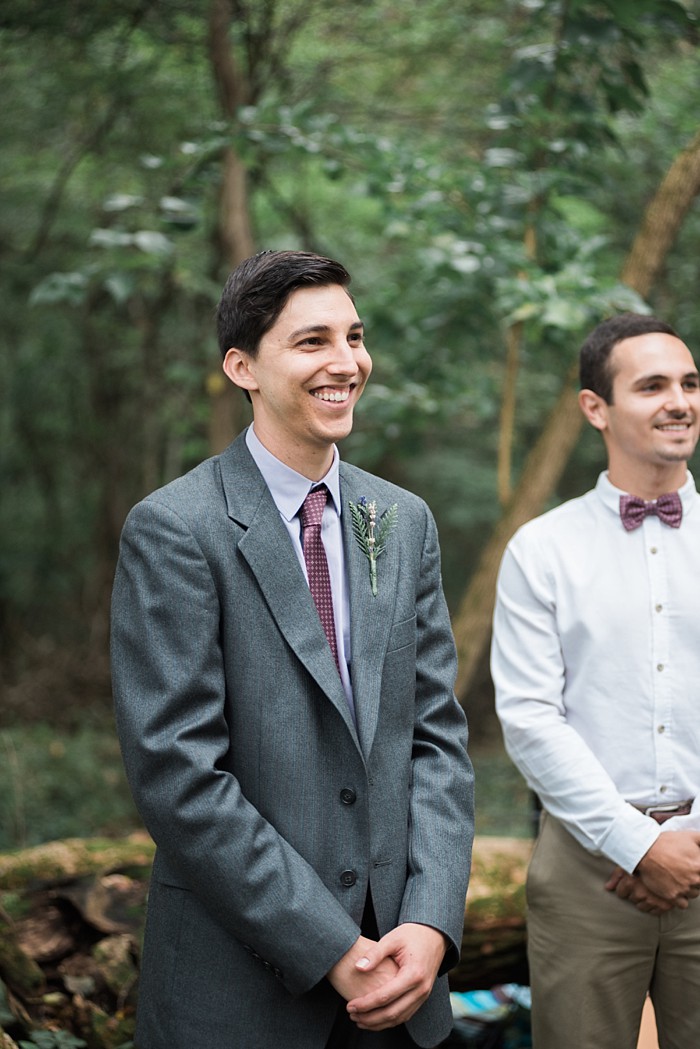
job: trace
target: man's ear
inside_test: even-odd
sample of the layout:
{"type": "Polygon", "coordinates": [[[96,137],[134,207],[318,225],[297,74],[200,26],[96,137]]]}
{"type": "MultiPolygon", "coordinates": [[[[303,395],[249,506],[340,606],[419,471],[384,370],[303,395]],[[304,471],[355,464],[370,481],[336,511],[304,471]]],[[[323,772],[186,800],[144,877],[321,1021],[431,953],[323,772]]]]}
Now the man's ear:
{"type": "Polygon", "coordinates": [[[254,375],[254,367],[252,371],[250,366],[254,366],[254,359],[247,353],[235,348],[230,348],[225,355],[223,362],[223,371],[233,383],[246,391],[257,390],[258,384],[254,375]]]}
{"type": "Polygon", "coordinates": [[[601,432],[607,429],[608,423],[607,403],[601,396],[589,389],[582,389],[578,395],[578,401],[580,408],[588,422],[595,428],[601,432]]]}

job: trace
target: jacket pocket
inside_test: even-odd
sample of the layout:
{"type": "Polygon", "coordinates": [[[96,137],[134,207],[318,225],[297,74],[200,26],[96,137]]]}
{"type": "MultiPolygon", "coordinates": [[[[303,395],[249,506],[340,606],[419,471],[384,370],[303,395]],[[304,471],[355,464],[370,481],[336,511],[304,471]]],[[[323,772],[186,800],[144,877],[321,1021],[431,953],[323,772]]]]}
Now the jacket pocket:
{"type": "Polygon", "coordinates": [[[415,645],[416,637],[416,617],[415,615],[407,619],[394,624],[390,633],[387,649],[387,653],[396,651],[403,648],[411,645],[415,645]]]}

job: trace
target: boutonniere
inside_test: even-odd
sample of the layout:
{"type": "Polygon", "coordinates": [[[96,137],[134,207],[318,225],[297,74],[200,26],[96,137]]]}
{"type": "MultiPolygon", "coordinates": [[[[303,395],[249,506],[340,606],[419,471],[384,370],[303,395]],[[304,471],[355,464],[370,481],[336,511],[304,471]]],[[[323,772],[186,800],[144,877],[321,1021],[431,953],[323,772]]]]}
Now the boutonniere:
{"type": "Polygon", "coordinates": [[[366,497],[361,497],[357,503],[349,502],[352,519],[352,526],[355,537],[361,549],[367,558],[369,563],[371,588],[373,596],[377,596],[377,571],[376,560],[386,547],[386,538],[397,523],[398,515],[398,509],[397,504],[393,504],[377,519],[376,501],[367,502],[366,497]]]}

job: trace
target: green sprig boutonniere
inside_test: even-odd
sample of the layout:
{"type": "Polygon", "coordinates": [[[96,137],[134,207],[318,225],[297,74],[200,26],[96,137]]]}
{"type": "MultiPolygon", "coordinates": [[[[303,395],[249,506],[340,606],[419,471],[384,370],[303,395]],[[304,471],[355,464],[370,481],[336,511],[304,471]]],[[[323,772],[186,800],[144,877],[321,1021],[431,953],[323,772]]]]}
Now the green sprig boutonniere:
{"type": "Polygon", "coordinates": [[[376,560],[386,547],[386,539],[388,535],[395,526],[398,518],[398,507],[396,503],[390,507],[377,519],[376,501],[372,501],[368,503],[365,497],[361,497],[357,503],[349,502],[352,519],[352,526],[355,537],[361,549],[367,558],[369,563],[371,588],[373,596],[377,596],[377,571],[376,560]]]}

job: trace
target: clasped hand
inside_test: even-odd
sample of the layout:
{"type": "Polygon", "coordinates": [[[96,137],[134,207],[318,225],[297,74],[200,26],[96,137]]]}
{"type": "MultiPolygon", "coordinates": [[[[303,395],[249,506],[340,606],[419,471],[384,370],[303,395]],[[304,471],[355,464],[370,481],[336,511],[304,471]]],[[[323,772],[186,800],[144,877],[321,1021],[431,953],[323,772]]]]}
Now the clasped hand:
{"type": "Polygon", "coordinates": [[[662,832],[640,862],[633,876],[616,866],[605,885],[606,890],[614,892],[619,898],[627,900],[643,912],[655,915],[663,914],[674,908],[687,909],[690,900],[700,896],[700,832],[690,831],[670,831],[662,832]]]}
{"type": "Polygon", "coordinates": [[[377,942],[362,936],[327,975],[334,988],[348,1001],[347,1009],[350,1017],[361,1029],[378,1031],[404,1024],[425,1001],[430,993],[445,953],[446,940],[443,934],[432,927],[415,923],[404,923],[391,931],[377,942]]]}

